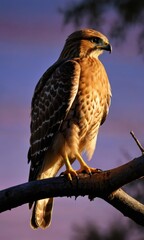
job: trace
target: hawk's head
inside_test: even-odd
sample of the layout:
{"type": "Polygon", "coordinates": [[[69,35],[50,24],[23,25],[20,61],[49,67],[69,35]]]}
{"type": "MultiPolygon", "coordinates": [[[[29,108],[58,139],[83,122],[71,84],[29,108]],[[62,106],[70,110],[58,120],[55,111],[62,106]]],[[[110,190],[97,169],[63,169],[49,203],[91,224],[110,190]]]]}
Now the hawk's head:
{"type": "Polygon", "coordinates": [[[97,58],[103,51],[104,50],[111,52],[112,50],[112,48],[108,40],[104,35],[99,32],[92,29],[82,29],[71,34],[67,39],[61,54],[60,56],[61,60],[63,58],[85,57],[89,56],[97,58]]]}

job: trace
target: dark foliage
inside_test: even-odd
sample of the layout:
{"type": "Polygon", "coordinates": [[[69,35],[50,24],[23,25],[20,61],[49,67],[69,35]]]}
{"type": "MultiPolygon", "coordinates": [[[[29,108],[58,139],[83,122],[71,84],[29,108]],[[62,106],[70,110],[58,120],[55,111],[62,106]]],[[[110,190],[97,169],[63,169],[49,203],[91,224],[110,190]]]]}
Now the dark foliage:
{"type": "Polygon", "coordinates": [[[71,239],[84,240],[127,240],[128,238],[129,231],[128,230],[124,224],[118,222],[114,222],[116,223],[109,226],[109,230],[105,232],[101,232],[99,229],[99,227],[95,224],[91,222],[86,222],[84,226],[74,225],[73,228],[73,235],[71,239]]]}
{"type": "Polygon", "coordinates": [[[77,27],[81,27],[85,22],[87,26],[96,28],[101,31],[104,29],[108,29],[108,35],[115,40],[121,43],[127,36],[130,30],[136,30],[136,34],[135,38],[137,42],[138,53],[144,54],[144,0],[123,0],[119,1],[115,0],[88,0],[90,1],[85,0],[81,0],[81,1],[69,3],[65,9],[60,9],[60,11],[63,15],[64,20],[64,24],[73,23],[77,27]]]}

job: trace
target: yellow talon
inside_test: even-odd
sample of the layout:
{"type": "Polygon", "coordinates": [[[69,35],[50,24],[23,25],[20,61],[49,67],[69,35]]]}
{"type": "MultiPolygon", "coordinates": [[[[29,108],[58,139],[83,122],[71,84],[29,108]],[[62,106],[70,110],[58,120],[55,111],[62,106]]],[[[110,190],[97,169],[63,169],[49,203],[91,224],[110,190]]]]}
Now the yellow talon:
{"type": "Polygon", "coordinates": [[[65,159],[66,171],[62,174],[65,175],[66,175],[71,182],[72,180],[72,176],[77,177],[78,175],[76,171],[72,168],[69,160],[67,155],[66,154],[64,161],[65,159]]]}
{"type": "Polygon", "coordinates": [[[71,164],[67,155],[66,155],[64,159],[66,167],[66,171],[62,174],[65,175],[66,175],[69,180],[72,181],[72,177],[75,176],[73,177],[78,177],[78,174],[84,172],[88,173],[88,174],[92,175],[92,173],[94,173],[98,171],[97,169],[89,167],[85,162],[79,153],[74,157],[76,157],[80,164],[80,169],[76,171],[72,168],[71,164]]]}
{"type": "Polygon", "coordinates": [[[76,171],[78,174],[84,172],[89,173],[87,174],[93,175],[91,174],[97,172],[97,169],[95,168],[91,168],[87,165],[84,166],[83,165],[80,169],[76,171]]]}
{"type": "Polygon", "coordinates": [[[68,179],[68,180],[72,181],[72,176],[77,177],[78,175],[76,171],[71,167],[72,168],[68,169],[64,172],[63,171],[63,175],[66,175],[68,179]]]}
{"type": "Polygon", "coordinates": [[[84,171],[87,173],[91,175],[92,173],[97,172],[97,169],[89,167],[85,162],[83,159],[80,154],[78,154],[76,155],[78,162],[79,160],[80,166],[81,166],[79,170],[75,171],[78,173],[82,173],[84,171]]]}

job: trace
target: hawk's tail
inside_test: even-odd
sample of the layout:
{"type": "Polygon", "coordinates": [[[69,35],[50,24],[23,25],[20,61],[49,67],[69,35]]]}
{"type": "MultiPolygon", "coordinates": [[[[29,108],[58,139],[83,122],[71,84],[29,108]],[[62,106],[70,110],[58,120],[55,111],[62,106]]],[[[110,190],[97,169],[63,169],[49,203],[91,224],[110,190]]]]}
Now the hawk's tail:
{"type": "MultiPolygon", "coordinates": [[[[31,220],[31,222],[30,224],[33,229],[37,229],[39,227],[44,229],[45,228],[49,226],[51,222],[52,211],[53,203],[53,198],[47,198],[49,199],[44,199],[36,201],[34,204],[31,220]]],[[[62,166],[63,164],[63,162],[61,158],[57,156],[52,156],[52,154],[50,153],[48,153],[44,161],[43,167],[40,173],[38,179],[42,179],[47,178],[54,177],[62,166]]]]}
{"type": "Polygon", "coordinates": [[[34,229],[38,229],[36,228],[40,227],[44,229],[50,225],[51,221],[52,214],[53,202],[53,198],[48,198],[50,199],[43,199],[36,202],[35,203],[33,209],[31,221],[31,227],[34,229]]]}

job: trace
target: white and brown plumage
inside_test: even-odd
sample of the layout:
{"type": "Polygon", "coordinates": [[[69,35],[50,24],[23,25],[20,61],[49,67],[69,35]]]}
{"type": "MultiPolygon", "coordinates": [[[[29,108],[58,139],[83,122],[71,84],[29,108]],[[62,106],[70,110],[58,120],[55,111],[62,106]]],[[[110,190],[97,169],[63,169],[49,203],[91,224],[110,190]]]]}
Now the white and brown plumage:
{"type": "MultiPolygon", "coordinates": [[[[94,172],[84,161],[81,156],[82,151],[86,151],[89,159],[91,158],[95,148],[98,133],[100,125],[105,121],[109,108],[111,96],[111,90],[107,75],[103,65],[99,60],[98,57],[104,50],[111,51],[111,46],[107,38],[100,33],[92,29],[85,29],[75,32],[70,35],[67,40],[60,56],[56,63],[49,68],[40,79],[36,87],[32,101],[31,120],[31,131],[30,146],[28,158],[31,163],[29,181],[37,179],[49,178],[55,176],[64,163],[66,166],[66,173],[70,177],[84,170],[89,173],[94,172]],[[76,171],[72,168],[71,164],[76,158],[80,164],[80,170],[76,171]]],[[[53,198],[40,200],[34,203],[33,211],[31,221],[31,226],[35,229],[39,227],[46,228],[50,224],[53,198]]]]}

